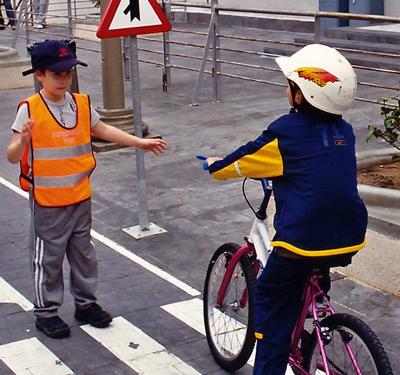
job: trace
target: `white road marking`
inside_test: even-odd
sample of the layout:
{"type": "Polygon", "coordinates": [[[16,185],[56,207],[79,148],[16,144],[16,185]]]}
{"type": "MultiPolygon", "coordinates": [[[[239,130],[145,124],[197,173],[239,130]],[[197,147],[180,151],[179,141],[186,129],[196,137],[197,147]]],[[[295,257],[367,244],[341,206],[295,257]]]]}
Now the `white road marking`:
{"type": "MultiPolygon", "coordinates": [[[[134,254],[130,251],[125,248],[112,240],[93,230],[91,230],[92,237],[101,242],[105,245],[121,255],[127,258],[151,272],[161,278],[178,288],[184,291],[188,294],[194,297],[200,295],[201,293],[187,284],[159,268],[153,265],[144,259],[134,254]]],[[[1,177],[0,178],[0,183],[16,193],[27,199],[29,198],[28,193],[1,177]]]]}
{"type": "MultiPolygon", "coordinates": [[[[188,300],[161,306],[161,308],[179,320],[183,322],[195,330],[205,336],[205,331],[203,317],[203,301],[198,298],[194,299],[188,300]]],[[[254,366],[255,354],[254,350],[251,356],[248,361],[248,365],[254,366]]],[[[288,365],[285,375],[295,375],[288,365]]]]}
{"type": "Polygon", "coordinates": [[[153,265],[144,259],[136,255],[122,246],[110,239],[93,230],[91,230],[92,237],[110,248],[121,255],[122,255],[146,269],[161,278],[178,288],[184,291],[188,294],[192,296],[197,296],[201,294],[200,292],[173,276],[159,268],[153,265]]]}
{"type": "Polygon", "coordinates": [[[28,300],[8,283],[1,277],[0,278],[0,303],[13,303],[17,304],[25,311],[29,311],[33,309],[33,304],[28,300]]]}
{"type": "Polygon", "coordinates": [[[10,182],[5,179],[1,177],[0,178],[0,183],[21,196],[27,199],[29,198],[29,194],[10,182]]]}
{"type": "Polygon", "coordinates": [[[98,329],[88,325],[81,326],[82,329],[96,340],[132,369],[140,374],[147,375],[159,374],[174,375],[196,375],[200,373],[171,353],[164,347],[122,317],[115,317],[109,328],[103,329],[98,329]]]}
{"type": "Polygon", "coordinates": [[[5,344],[0,346],[0,359],[17,375],[46,375],[50,374],[55,375],[70,375],[74,372],[69,368],[53,353],[48,349],[36,338],[31,338],[7,344],[5,344]]]}

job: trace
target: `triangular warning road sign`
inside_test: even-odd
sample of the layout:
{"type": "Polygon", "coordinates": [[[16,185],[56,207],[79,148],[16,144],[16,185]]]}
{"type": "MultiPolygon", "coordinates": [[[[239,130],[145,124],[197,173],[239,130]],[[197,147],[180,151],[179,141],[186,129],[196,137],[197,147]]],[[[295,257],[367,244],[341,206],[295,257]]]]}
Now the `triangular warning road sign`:
{"type": "Polygon", "coordinates": [[[106,38],[128,36],[161,32],[166,32],[171,30],[171,25],[157,1],[158,0],[111,0],[100,22],[96,35],[100,38],[106,38]]]}

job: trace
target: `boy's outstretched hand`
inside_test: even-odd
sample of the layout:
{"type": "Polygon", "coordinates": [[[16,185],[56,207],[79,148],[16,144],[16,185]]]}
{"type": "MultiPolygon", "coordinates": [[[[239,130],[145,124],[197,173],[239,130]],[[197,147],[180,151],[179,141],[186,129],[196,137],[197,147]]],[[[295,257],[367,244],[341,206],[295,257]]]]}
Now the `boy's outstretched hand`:
{"type": "Polygon", "coordinates": [[[222,160],[222,158],[220,157],[209,157],[209,159],[208,157],[206,161],[208,164],[208,166],[212,165],[213,163],[217,161],[222,160]]]}
{"type": "Polygon", "coordinates": [[[153,152],[156,156],[162,153],[166,150],[167,146],[167,144],[165,140],[156,138],[154,139],[142,139],[144,138],[140,139],[140,143],[139,147],[144,150],[153,152]]]}

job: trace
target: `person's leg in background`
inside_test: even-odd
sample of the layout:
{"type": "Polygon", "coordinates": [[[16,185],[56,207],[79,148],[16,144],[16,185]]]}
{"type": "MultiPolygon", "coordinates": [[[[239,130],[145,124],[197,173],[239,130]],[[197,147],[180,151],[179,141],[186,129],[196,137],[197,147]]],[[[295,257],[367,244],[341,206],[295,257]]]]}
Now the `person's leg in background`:
{"type": "Polygon", "coordinates": [[[14,9],[11,3],[11,0],[3,0],[3,2],[6,12],[8,20],[8,26],[13,27],[11,28],[15,29],[16,22],[16,18],[14,9]]]}
{"type": "Polygon", "coordinates": [[[2,12],[2,8],[0,5],[0,30],[4,30],[5,29],[4,20],[2,12]]]}
{"type": "Polygon", "coordinates": [[[38,29],[42,29],[46,27],[46,20],[49,2],[49,0],[33,0],[32,4],[35,18],[36,26],[38,29]]]}

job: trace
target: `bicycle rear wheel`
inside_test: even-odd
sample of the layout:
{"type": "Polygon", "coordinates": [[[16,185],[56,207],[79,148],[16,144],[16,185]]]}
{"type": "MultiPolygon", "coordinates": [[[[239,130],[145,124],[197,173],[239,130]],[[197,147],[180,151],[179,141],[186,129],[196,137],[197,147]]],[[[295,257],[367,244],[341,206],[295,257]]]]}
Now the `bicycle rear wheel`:
{"type": "Polygon", "coordinates": [[[248,256],[242,256],[236,266],[229,284],[222,306],[217,306],[217,294],[225,273],[226,267],[234,252],[238,249],[239,245],[232,243],[226,243],[216,250],[208,267],[205,281],[203,303],[203,310],[205,327],[208,344],[215,360],[222,368],[228,371],[234,371],[245,365],[253,350],[255,342],[254,329],[254,314],[253,297],[256,280],[256,276],[252,268],[252,262],[248,256]]]}
{"type": "MultiPolygon", "coordinates": [[[[327,329],[328,335],[324,348],[325,348],[330,374],[335,375],[355,375],[359,374],[356,370],[348,353],[345,348],[345,342],[349,343],[357,365],[362,375],[394,375],[387,355],[381,343],[373,331],[360,319],[351,315],[339,313],[329,316],[320,322],[321,330],[327,329]]],[[[324,368],[315,330],[314,331],[308,349],[304,355],[306,364],[305,368],[312,375],[322,375],[326,373],[324,368]]]]}

